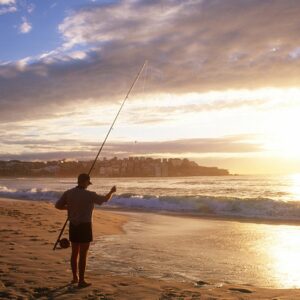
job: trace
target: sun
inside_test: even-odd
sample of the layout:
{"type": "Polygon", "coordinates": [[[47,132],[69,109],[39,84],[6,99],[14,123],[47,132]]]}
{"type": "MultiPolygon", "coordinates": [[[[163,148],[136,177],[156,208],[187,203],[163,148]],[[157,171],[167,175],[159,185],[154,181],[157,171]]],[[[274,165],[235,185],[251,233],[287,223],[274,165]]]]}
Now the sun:
{"type": "Polygon", "coordinates": [[[272,152],[281,157],[286,158],[300,158],[300,137],[299,133],[300,123],[300,102],[298,106],[291,109],[283,109],[271,114],[267,121],[268,125],[267,123],[265,134],[265,140],[264,142],[266,149],[272,152]]]}

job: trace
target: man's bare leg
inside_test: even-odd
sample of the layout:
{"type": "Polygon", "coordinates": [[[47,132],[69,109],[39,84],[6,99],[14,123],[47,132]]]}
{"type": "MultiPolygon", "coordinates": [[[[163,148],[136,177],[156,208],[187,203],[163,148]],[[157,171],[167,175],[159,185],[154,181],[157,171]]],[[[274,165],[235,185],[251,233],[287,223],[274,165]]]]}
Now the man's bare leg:
{"type": "Polygon", "coordinates": [[[72,272],[73,274],[73,278],[72,283],[77,283],[78,281],[77,269],[78,263],[78,257],[80,248],[80,244],[78,243],[73,243],[72,241],[72,247],[71,260],[70,260],[72,272]]]}
{"type": "Polygon", "coordinates": [[[86,283],[84,279],[85,275],[86,264],[88,251],[90,243],[80,243],[79,258],[79,281],[78,286],[81,287],[85,287],[89,285],[91,284],[86,283]]]}

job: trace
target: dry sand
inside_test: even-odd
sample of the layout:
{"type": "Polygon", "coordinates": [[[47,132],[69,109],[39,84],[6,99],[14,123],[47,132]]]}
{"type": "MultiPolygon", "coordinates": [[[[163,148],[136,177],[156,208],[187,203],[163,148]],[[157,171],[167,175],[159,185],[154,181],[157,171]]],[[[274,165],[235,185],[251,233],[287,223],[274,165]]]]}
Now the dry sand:
{"type": "MultiPolygon", "coordinates": [[[[211,282],[207,283],[201,282],[197,284],[157,280],[139,277],[109,275],[97,276],[92,272],[87,272],[87,278],[93,285],[84,289],[79,289],[74,285],[69,284],[71,277],[69,262],[70,249],[52,251],[53,244],[62,225],[65,220],[65,212],[56,210],[52,203],[15,200],[0,199],[0,236],[1,240],[0,253],[0,299],[7,299],[275,299],[300,299],[300,290],[268,289],[258,288],[251,286],[224,285],[220,286],[211,282]]],[[[94,214],[94,236],[109,234],[122,234],[122,226],[129,218],[115,212],[97,210],[94,214]]]]}

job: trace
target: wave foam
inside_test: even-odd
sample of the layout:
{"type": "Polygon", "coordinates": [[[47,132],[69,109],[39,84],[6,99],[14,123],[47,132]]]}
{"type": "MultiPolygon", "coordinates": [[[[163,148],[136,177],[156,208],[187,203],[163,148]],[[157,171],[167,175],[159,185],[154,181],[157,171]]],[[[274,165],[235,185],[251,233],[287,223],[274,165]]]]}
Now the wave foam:
{"type": "MultiPolygon", "coordinates": [[[[217,197],[201,195],[195,196],[169,196],[139,195],[127,193],[125,194],[117,195],[108,203],[104,206],[111,207],[133,209],[142,209],[146,211],[163,211],[185,213],[189,213],[201,215],[228,216],[229,217],[241,217],[261,219],[280,220],[300,220],[300,201],[280,201],[267,198],[245,198],[223,197],[217,197]]],[[[27,189],[11,189],[4,186],[0,186],[0,197],[31,200],[40,200],[55,201],[61,196],[62,192],[58,191],[52,191],[45,189],[39,189],[35,188],[27,189]]]]}
{"type": "Polygon", "coordinates": [[[242,217],[262,219],[293,220],[300,220],[300,202],[296,201],[280,201],[267,198],[245,198],[223,197],[203,196],[205,195],[183,197],[179,196],[149,196],[129,195],[127,194],[114,197],[107,206],[113,206],[127,208],[134,208],[157,211],[164,211],[188,213],[203,215],[228,216],[233,217],[242,217]]]}
{"type": "Polygon", "coordinates": [[[42,200],[55,201],[59,198],[62,193],[57,191],[50,191],[46,189],[33,188],[29,189],[19,189],[19,190],[7,188],[6,186],[0,186],[0,197],[12,198],[15,199],[36,200],[42,200]]]}

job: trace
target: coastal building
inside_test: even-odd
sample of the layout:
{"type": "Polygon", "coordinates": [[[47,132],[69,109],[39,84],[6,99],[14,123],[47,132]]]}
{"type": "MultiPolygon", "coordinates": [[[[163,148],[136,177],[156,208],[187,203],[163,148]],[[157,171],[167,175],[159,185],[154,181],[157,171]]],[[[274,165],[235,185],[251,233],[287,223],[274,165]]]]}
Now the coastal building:
{"type": "MultiPolygon", "coordinates": [[[[147,157],[132,157],[120,159],[116,157],[110,159],[104,158],[96,163],[94,170],[96,176],[103,177],[153,177],[196,176],[220,176],[229,175],[229,171],[215,167],[209,167],[199,166],[196,162],[186,159],[173,158],[169,159],[163,158],[164,159],[147,157]]],[[[58,160],[60,161],[38,162],[6,161],[0,161],[0,176],[52,176],[71,177],[76,176],[80,173],[86,172],[91,165],[92,161],[78,161],[58,160]]]]}

